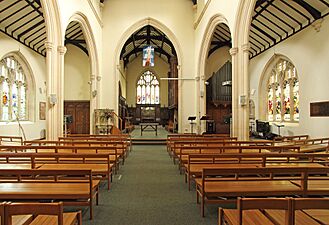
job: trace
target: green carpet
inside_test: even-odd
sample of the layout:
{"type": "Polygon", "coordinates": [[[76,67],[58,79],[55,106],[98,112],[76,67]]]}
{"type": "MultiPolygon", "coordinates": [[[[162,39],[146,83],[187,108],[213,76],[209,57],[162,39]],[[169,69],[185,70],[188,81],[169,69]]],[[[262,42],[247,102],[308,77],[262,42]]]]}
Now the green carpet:
{"type": "Polygon", "coordinates": [[[125,165],[120,168],[119,174],[115,176],[112,185],[111,189],[108,193],[105,183],[102,187],[100,195],[100,205],[94,207],[94,218],[92,221],[88,220],[89,211],[84,209],[83,224],[104,225],[170,225],[217,224],[217,208],[214,204],[206,206],[206,217],[202,218],[200,214],[200,206],[196,204],[196,195],[195,190],[189,192],[184,181],[184,175],[180,175],[176,165],[173,165],[172,161],[168,155],[165,146],[142,146],[134,146],[133,150],[127,159],[125,165]]]}

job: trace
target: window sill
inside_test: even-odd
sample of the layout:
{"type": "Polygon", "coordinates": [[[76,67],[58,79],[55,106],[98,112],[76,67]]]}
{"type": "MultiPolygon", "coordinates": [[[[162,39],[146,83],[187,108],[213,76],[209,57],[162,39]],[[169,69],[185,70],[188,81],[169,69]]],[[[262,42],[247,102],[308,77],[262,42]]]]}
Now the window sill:
{"type": "MultiPolygon", "coordinates": [[[[18,125],[18,122],[17,121],[11,122],[6,122],[2,121],[1,123],[0,121],[0,126],[7,126],[14,125],[18,125]]],[[[24,125],[25,124],[33,124],[33,122],[31,121],[20,121],[20,124],[24,125]]]]}
{"type": "Polygon", "coordinates": [[[282,126],[280,125],[284,125],[284,127],[298,127],[299,125],[299,123],[297,122],[270,122],[270,125],[274,126],[278,125],[282,126]]]}

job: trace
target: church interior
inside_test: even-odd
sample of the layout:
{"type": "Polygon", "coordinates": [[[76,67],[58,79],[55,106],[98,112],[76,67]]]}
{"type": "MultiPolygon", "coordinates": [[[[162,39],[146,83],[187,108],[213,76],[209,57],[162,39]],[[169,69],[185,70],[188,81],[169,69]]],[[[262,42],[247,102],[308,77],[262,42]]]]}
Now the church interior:
{"type": "Polygon", "coordinates": [[[0,210],[1,224],[9,225],[48,224],[150,224],[154,225],[171,224],[329,224],[329,131],[329,94],[325,91],[329,82],[329,21],[329,0],[56,0],[0,0],[0,210]]]}

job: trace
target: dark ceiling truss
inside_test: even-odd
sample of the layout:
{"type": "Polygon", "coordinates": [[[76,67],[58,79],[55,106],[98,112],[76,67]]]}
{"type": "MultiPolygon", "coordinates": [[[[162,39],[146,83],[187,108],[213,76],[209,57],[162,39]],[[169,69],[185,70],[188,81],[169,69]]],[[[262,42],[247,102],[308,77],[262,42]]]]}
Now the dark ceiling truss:
{"type": "Polygon", "coordinates": [[[120,54],[120,58],[123,59],[125,66],[139,56],[143,52],[143,48],[150,45],[154,47],[155,53],[161,58],[169,63],[170,57],[176,56],[176,52],[174,47],[172,43],[164,33],[150,25],[147,25],[137,31],[128,38],[124,45],[120,54]]]}
{"type": "Polygon", "coordinates": [[[39,0],[24,0],[10,1],[0,1],[0,31],[41,55],[45,57],[45,49],[44,42],[46,39],[46,31],[42,8],[39,0]]]}
{"type": "Polygon", "coordinates": [[[303,30],[315,21],[325,17],[329,14],[329,0],[258,0],[255,5],[254,14],[252,18],[249,36],[250,50],[250,58],[253,58],[270,48],[303,30]]]}
{"type": "MultiPolygon", "coordinates": [[[[6,1],[0,0],[0,31],[41,55],[46,57],[46,49],[44,44],[47,39],[46,27],[43,12],[42,6],[40,0],[4,0],[6,1]]],[[[74,22],[71,24],[69,24],[65,37],[66,37],[65,44],[72,44],[78,47],[88,55],[88,52],[86,44],[80,24],[78,22],[74,22]]]]}
{"type": "Polygon", "coordinates": [[[214,31],[212,39],[210,44],[210,48],[208,52],[208,57],[218,49],[225,46],[232,47],[232,43],[231,36],[228,26],[226,24],[220,23],[222,24],[217,25],[214,31]]]}
{"type": "Polygon", "coordinates": [[[82,50],[86,55],[89,55],[87,46],[82,29],[80,23],[75,21],[71,21],[66,30],[65,36],[65,40],[64,44],[66,45],[70,44],[75,46],[82,50]]]}

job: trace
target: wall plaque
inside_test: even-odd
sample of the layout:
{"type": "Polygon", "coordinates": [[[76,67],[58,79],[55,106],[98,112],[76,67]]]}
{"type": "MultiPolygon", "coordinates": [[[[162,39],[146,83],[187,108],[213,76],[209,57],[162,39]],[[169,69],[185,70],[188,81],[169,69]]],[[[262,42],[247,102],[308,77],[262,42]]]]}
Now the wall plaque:
{"type": "Polygon", "coordinates": [[[310,116],[313,117],[328,117],[329,115],[329,101],[325,101],[327,102],[318,102],[310,103],[310,116]]]}

